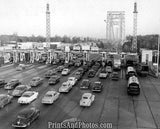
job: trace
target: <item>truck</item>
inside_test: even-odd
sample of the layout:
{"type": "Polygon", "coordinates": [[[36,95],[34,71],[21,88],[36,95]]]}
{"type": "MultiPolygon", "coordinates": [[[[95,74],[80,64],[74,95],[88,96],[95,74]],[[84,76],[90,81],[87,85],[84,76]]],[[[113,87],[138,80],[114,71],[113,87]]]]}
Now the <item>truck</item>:
{"type": "Polygon", "coordinates": [[[113,70],[120,70],[121,68],[121,56],[117,55],[114,55],[113,62],[113,70]]]}

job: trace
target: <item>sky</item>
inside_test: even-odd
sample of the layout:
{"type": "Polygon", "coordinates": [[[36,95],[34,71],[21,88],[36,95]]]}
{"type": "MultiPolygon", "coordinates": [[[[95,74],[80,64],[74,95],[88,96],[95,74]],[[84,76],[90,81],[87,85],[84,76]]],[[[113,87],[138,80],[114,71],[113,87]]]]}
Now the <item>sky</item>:
{"type": "Polygon", "coordinates": [[[38,36],[38,35],[45,36],[46,34],[46,4],[48,3],[50,4],[51,32],[51,37],[56,35],[63,36],[65,35],[70,36],[75,36],[99,38],[106,38],[106,24],[104,20],[107,16],[107,11],[125,11],[125,29],[126,35],[133,35],[133,6],[134,2],[137,2],[138,12],[138,29],[137,31],[138,35],[155,34],[160,34],[160,0],[0,0],[0,34],[10,34],[17,33],[18,35],[29,36],[33,35],[38,36]]]}

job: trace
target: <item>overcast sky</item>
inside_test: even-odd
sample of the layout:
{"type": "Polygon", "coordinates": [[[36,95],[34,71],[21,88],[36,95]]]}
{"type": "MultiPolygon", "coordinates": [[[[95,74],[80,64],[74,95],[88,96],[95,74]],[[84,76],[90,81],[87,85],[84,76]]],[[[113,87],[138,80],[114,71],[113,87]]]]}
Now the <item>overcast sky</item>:
{"type": "MultiPolygon", "coordinates": [[[[135,0],[0,0],[0,34],[11,34],[16,33],[19,35],[24,35],[29,36],[33,34],[37,36],[38,35],[46,36],[46,30],[45,28],[46,24],[46,3],[50,3],[51,21],[51,36],[57,35],[64,36],[62,35],[75,36],[82,36],[86,37],[86,36],[98,38],[105,38],[105,29],[106,25],[104,21],[107,15],[107,11],[125,11],[126,35],[132,34],[133,30],[133,5],[135,0]]],[[[160,0],[136,0],[137,4],[138,8],[138,34],[144,35],[145,34],[160,34],[160,0]]]]}

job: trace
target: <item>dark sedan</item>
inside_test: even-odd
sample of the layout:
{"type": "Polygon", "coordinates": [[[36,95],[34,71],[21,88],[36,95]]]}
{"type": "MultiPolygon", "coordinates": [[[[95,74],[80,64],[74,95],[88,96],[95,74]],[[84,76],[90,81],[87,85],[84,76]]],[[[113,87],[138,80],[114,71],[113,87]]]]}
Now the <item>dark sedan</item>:
{"type": "Polygon", "coordinates": [[[95,76],[96,72],[92,69],[93,70],[89,70],[88,75],[89,78],[91,78],[95,76]]]}
{"type": "Polygon", "coordinates": [[[60,80],[60,76],[54,75],[55,76],[51,76],[48,83],[49,83],[49,85],[55,84],[59,82],[60,80]]]}
{"type": "Polygon", "coordinates": [[[96,82],[94,82],[92,86],[92,91],[95,92],[101,92],[103,87],[102,83],[98,81],[96,82]]]}
{"type": "Polygon", "coordinates": [[[90,81],[87,79],[83,79],[82,83],[80,85],[80,89],[89,89],[90,87],[90,81]]]}
{"type": "Polygon", "coordinates": [[[30,107],[32,108],[27,109],[29,108],[23,110],[18,114],[16,119],[12,124],[12,126],[18,128],[18,127],[21,128],[25,128],[31,124],[32,122],[38,118],[40,114],[40,110],[34,107],[30,107]]]}

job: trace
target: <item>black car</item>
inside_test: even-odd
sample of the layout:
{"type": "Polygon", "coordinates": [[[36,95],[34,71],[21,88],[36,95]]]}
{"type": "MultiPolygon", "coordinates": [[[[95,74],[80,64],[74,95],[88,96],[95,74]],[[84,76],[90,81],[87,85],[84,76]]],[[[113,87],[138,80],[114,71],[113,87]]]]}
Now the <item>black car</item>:
{"type": "Polygon", "coordinates": [[[85,65],[81,68],[83,68],[84,72],[87,72],[89,67],[87,66],[89,65],[85,65]]]}
{"type": "Polygon", "coordinates": [[[96,82],[94,82],[92,86],[92,91],[95,92],[101,92],[103,87],[102,83],[98,81],[96,82]]]}
{"type": "Polygon", "coordinates": [[[91,69],[90,71],[89,69],[88,76],[90,78],[91,78],[95,76],[96,72],[95,70],[91,69]]]}
{"type": "Polygon", "coordinates": [[[4,79],[0,79],[0,87],[4,87],[4,86],[6,83],[4,79]]]}
{"type": "Polygon", "coordinates": [[[113,72],[112,75],[112,80],[114,80],[118,81],[119,79],[119,77],[118,72],[113,72]]]}
{"type": "Polygon", "coordinates": [[[83,79],[82,83],[80,85],[80,89],[89,89],[90,87],[90,81],[87,79],[83,79]]]}
{"type": "Polygon", "coordinates": [[[81,73],[83,76],[84,74],[85,73],[83,68],[81,66],[80,69],[79,67],[77,71],[81,73]]]}
{"type": "Polygon", "coordinates": [[[49,85],[55,84],[59,82],[60,80],[60,76],[54,75],[55,76],[51,76],[48,83],[49,83],[49,85]]]}
{"type": "Polygon", "coordinates": [[[40,110],[34,107],[31,108],[23,110],[18,114],[16,119],[12,124],[12,126],[18,128],[18,127],[21,128],[25,128],[31,124],[32,122],[38,118],[40,114],[40,110]]]}
{"type": "Polygon", "coordinates": [[[62,71],[64,68],[64,66],[59,66],[56,68],[57,72],[62,72],[62,71]]]}

